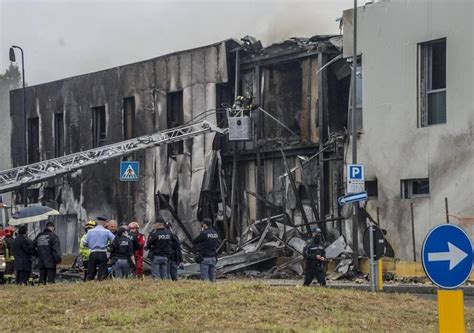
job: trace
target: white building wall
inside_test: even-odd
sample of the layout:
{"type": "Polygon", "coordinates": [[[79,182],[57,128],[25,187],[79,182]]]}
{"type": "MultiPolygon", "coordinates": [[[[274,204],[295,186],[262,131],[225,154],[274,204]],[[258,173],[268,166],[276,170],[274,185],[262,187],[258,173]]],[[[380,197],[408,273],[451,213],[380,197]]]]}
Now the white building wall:
{"type": "MultiPolygon", "coordinates": [[[[474,14],[474,2],[470,0],[390,0],[358,8],[358,53],[362,54],[363,78],[363,131],[358,141],[358,161],[366,166],[366,179],[378,178],[378,200],[368,202],[372,213],[379,206],[382,227],[388,230],[387,236],[395,250],[396,257],[413,260],[410,203],[414,203],[415,235],[418,260],[423,240],[430,228],[446,221],[445,210],[445,198],[449,198],[449,211],[461,215],[474,215],[474,27],[472,18],[474,14]],[[447,37],[447,123],[417,128],[417,44],[422,42],[447,37]],[[400,199],[400,179],[430,178],[430,198],[400,199]]],[[[344,11],[344,57],[352,57],[352,10],[344,11]]],[[[469,236],[474,236],[474,230],[468,229],[469,236]]]]}

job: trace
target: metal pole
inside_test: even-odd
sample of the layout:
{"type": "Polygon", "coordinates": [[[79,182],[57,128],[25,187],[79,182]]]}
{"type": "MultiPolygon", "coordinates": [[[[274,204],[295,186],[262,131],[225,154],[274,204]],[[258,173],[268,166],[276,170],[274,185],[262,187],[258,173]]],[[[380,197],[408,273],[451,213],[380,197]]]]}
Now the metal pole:
{"type": "MultiPolygon", "coordinates": [[[[26,107],[25,84],[25,78],[24,57],[24,53],[22,48],[18,46],[14,45],[13,44],[12,48],[16,48],[20,50],[21,51],[22,65],[22,86],[23,108],[23,115],[24,137],[24,165],[27,165],[28,161],[27,154],[27,122],[26,107]]],[[[26,185],[23,189],[23,202],[25,207],[27,207],[28,203],[27,202],[27,187],[26,185]]]]}
{"type": "Polygon", "coordinates": [[[131,187],[130,182],[127,182],[127,194],[128,192],[127,199],[127,219],[129,224],[132,220],[131,215],[130,217],[131,208],[130,210],[131,202],[131,187]]]}
{"type": "Polygon", "coordinates": [[[375,272],[374,253],[374,242],[373,227],[371,222],[370,221],[369,228],[369,233],[370,253],[370,273],[371,291],[375,293],[376,288],[375,283],[375,272]]]}
{"type": "Polygon", "coordinates": [[[412,242],[413,256],[415,263],[416,261],[416,250],[415,233],[414,214],[414,207],[413,202],[410,203],[411,213],[411,219],[412,237],[412,242]]]}
{"type": "MultiPolygon", "coordinates": [[[[357,139],[356,116],[356,105],[357,101],[356,96],[356,86],[357,64],[357,0],[354,0],[353,19],[353,49],[352,84],[352,112],[351,116],[352,142],[352,163],[357,165],[357,139]]],[[[358,269],[358,251],[359,244],[358,237],[358,224],[360,219],[359,202],[354,203],[353,227],[352,231],[353,235],[353,263],[354,269],[358,269]]]]}
{"type": "Polygon", "coordinates": [[[450,224],[448,223],[450,223],[449,218],[448,200],[447,196],[446,198],[445,196],[445,205],[446,219],[446,223],[450,224]]]}

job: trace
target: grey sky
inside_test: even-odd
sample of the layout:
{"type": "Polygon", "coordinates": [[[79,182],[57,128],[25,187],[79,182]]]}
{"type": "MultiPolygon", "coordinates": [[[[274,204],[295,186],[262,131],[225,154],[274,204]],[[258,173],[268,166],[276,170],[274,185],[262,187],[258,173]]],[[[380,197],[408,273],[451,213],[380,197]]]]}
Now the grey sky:
{"type": "Polygon", "coordinates": [[[340,32],[336,18],[342,16],[342,10],[352,7],[352,0],[181,0],[47,0],[0,0],[0,73],[9,65],[8,49],[11,44],[21,45],[25,51],[26,81],[31,85],[151,58],[168,53],[212,43],[232,37],[240,38],[248,34],[262,40],[265,45],[293,36],[305,36],[340,32]]]}

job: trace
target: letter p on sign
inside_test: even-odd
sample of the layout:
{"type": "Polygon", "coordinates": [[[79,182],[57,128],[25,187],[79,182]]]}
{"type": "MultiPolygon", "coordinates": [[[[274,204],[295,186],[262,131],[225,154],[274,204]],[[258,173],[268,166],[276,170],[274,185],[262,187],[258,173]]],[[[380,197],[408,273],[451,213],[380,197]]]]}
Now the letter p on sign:
{"type": "Polygon", "coordinates": [[[363,166],[361,165],[349,165],[349,178],[353,180],[362,180],[364,179],[363,174],[363,166]]]}

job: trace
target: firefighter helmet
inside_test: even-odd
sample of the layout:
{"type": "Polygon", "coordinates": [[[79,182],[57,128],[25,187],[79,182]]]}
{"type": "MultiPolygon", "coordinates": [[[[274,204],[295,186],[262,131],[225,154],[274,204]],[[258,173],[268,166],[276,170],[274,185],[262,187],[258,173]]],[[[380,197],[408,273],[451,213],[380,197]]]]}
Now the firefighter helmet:
{"type": "Polygon", "coordinates": [[[86,223],[85,228],[87,229],[91,229],[95,227],[96,226],[96,222],[94,220],[90,220],[86,223]]]}

